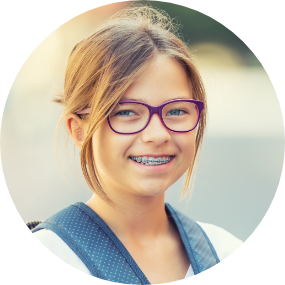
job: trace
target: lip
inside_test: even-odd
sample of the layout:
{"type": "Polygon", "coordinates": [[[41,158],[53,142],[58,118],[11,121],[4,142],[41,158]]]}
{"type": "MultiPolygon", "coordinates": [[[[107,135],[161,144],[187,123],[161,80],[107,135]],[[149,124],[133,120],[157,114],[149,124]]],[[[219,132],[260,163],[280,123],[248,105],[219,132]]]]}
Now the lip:
{"type": "MultiPolygon", "coordinates": [[[[129,159],[133,165],[141,170],[147,171],[153,173],[163,172],[168,170],[172,165],[176,157],[174,155],[173,157],[168,163],[157,165],[147,165],[136,162],[130,158],[129,159]]],[[[143,155],[146,156],[151,156],[151,155],[143,155]]],[[[163,155],[166,156],[170,156],[168,155],[163,155]]],[[[152,155],[154,158],[156,157],[152,155]]],[[[158,157],[160,156],[155,156],[158,157]]]]}
{"type": "Polygon", "coordinates": [[[175,157],[175,155],[171,154],[161,154],[157,155],[151,154],[145,154],[141,155],[130,155],[129,158],[132,157],[143,157],[143,156],[156,158],[159,157],[171,157],[169,156],[175,157]]]}

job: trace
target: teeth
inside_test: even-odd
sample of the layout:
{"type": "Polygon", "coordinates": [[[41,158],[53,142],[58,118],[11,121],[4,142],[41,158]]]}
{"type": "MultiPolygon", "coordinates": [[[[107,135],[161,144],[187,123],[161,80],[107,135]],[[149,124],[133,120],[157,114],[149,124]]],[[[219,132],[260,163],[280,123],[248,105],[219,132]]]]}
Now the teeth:
{"type": "Polygon", "coordinates": [[[164,164],[170,161],[173,157],[162,157],[164,158],[158,157],[157,158],[151,157],[148,158],[145,156],[141,157],[131,157],[131,159],[140,163],[148,165],[157,165],[164,164]]]}
{"type": "Polygon", "coordinates": [[[140,163],[146,163],[147,161],[147,157],[145,156],[142,157],[142,162],[140,163]]]}
{"type": "Polygon", "coordinates": [[[148,162],[150,165],[156,164],[155,161],[156,160],[152,157],[149,157],[148,162]]]}

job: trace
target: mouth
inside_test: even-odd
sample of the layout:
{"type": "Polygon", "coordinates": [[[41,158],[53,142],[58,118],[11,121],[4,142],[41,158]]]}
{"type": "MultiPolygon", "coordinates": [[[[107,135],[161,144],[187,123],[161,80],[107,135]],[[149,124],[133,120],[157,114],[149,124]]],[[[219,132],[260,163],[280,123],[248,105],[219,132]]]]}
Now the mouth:
{"type": "Polygon", "coordinates": [[[174,157],[175,156],[164,156],[153,158],[155,157],[148,156],[150,157],[144,156],[131,156],[130,159],[140,164],[155,166],[156,165],[160,165],[169,163],[174,157]]]}

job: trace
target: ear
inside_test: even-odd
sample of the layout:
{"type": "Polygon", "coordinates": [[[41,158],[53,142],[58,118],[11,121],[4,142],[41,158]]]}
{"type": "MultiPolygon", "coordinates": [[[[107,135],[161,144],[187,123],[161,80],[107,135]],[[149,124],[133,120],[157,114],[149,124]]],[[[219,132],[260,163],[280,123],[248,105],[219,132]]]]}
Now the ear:
{"type": "Polygon", "coordinates": [[[78,148],[81,149],[85,138],[84,130],[82,121],[77,115],[73,114],[69,114],[66,118],[66,124],[69,132],[78,148]]]}

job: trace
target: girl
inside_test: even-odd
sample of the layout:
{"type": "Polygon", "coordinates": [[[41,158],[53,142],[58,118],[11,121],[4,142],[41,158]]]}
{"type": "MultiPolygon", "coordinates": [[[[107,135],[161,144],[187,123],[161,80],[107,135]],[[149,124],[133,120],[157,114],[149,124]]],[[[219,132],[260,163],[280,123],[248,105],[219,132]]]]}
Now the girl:
{"type": "Polygon", "coordinates": [[[166,14],[149,7],[135,5],[124,9],[97,28],[94,34],[78,43],[71,52],[66,71],[63,97],[57,100],[65,106],[62,118],[66,123],[68,130],[76,145],[80,150],[81,165],[84,176],[94,195],[85,203],[76,203],[64,209],[37,226],[33,231],[38,239],[57,255],[71,265],[89,274],[107,280],[122,283],[135,284],[164,283],[179,280],[199,273],[213,266],[230,254],[240,245],[241,241],[219,227],[202,223],[196,223],[164,202],[165,191],[186,172],[186,176],[183,194],[185,196],[202,141],[206,123],[206,114],[207,108],[204,87],[198,72],[193,63],[192,56],[184,43],[174,35],[175,27],[166,14]]]}

